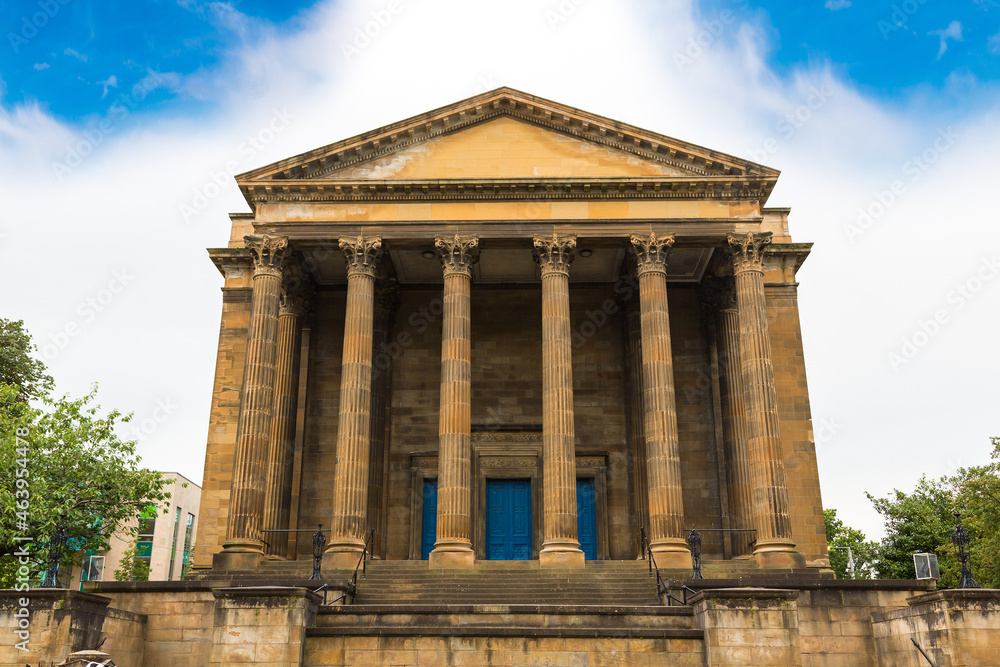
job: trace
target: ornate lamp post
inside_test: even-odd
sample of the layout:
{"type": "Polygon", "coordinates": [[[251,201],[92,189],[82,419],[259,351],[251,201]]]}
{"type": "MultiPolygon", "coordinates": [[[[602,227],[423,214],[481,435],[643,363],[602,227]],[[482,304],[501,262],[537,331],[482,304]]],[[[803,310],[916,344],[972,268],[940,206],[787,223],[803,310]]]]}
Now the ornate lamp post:
{"type": "Polygon", "coordinates": [[[961,580],[957,588],[980,588],[979,584],[973,579],[969,565],[969,555],[966,548],[970,542],[970,537],[964,528],[961,524],[961,518],[959,513],[955,513],[956,521],[956,527],[953,532],[952,539],[953,543],[958,547],[958,556],[961,567],[961,580]]]}
{"type": "Polygon", "coordinates": [[[66,543],[67,537],[65,526],[66,515],[62,515],[59,522],[56,527],[50,540],[48,554],[49,563],[41,587],[44,588],[59,588],[59,570],[62,553],[66,543]]]}
{"type": "Polygon", "coordinates": [[[702,537],[698,531],[693,528],[686,539],[686,542],[691,552],[693,568],[692,579],[704,579],[701,569],[701,553],[702,537]]]}

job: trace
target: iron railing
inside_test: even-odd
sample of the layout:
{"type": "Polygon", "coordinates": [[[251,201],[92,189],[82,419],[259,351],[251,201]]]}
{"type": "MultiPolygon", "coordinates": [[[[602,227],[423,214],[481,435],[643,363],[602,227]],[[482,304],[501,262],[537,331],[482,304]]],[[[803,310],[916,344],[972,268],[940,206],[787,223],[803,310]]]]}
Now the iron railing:
{"type": "Polygon", "coordinates": [[[263,533],[298,533],[305,532],[314,534],[313,541],[313,571],[309,579],[312,580],[322,580],[321,568],[323,552],[326,541],[324,533],[328,532],[332,529],[323,529],[322,524],[318,524],[318,529],[314,531],[311,529],[274,529],[262,530],[263,533]]]}
{"type": "Polygon", "coordinates": [[[364,547],[358,562],[354,570],[346,595],[350,595],[351,605],[356,599],[358,572],[360,568],[362,580],[366,578],[366,573],[367,563],[370,559],[374,538],[376,532],[374,528],[371,528],[365,542],[364,547]]]}

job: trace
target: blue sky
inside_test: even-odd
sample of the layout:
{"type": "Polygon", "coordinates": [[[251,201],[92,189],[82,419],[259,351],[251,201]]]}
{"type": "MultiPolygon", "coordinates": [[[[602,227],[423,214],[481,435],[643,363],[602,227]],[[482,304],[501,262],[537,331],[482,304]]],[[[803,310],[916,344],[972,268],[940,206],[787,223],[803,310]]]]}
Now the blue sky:
{"type": "MultiPolygon", "coordinates": [[[[142,2],[73,0],[3,2],[3,24],[8,28],[0,62],[4,99],[8,104],[35,100],[61,120],[85,123],[107,113],[109,106],[154,71],[165,75],[164,84],[142,100],[142,109],[155,109],[166,103],[196,110],[203,99],[169,83],[217,65],[234,48],[265,31],[293,32],[303,27],[300,13],[314,2],[247,0],[225,3],[190,0],[146,0],[142,2]]],[[[700,18],[708,35],[734,20],[755,22],[770,41],[767,57],[778,74],[817,61],[829,62],[863,90],[887,99],[906,98],[922,90],[959,107],[967,102],[969,82],[994,83],[1000,76],[1000,0],[886,0],[874,1],[827,0],[797,1],[709,0],[700,4],[700,18]]]]}
{"type": "Polygon", "coordinates": [[[0,0],[0,184],[0,284],[19,286],[5,293],[1,316],[25,320],[61,390],[79,397],[98,381],[101,404],[136,414],[125,435],[136,438],[147,465],[201,479],[218,338],[221,277],[204,252],[230,241],[229,213],[249,211],[231,176],[504,85],[775,167],[783,172],[768,205],[791,207],[792,238],[816,244],[798,275],[802,332],[824,502],[850,523],[876,535],[882,524],[864,494],[911,488],[922,473],[940,474],[988,460],[989,436],[1000,434],[996,415],[1000,317],[1000,227],[988,183],[1000,150],[1000,0],[814,0],[802,1],[698,0],[329,0],[316,3],[82,0],[0,0]]]}

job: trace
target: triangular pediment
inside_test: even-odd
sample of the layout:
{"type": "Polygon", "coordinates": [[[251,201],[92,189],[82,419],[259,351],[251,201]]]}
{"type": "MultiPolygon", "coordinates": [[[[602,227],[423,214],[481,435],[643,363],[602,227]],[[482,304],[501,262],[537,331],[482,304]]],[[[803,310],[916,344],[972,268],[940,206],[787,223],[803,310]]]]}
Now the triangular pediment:
{"type": "Polygon", "coordinates": [[[589,182],[604,191],[670,192],[676,195],[738,196],[766,200],[779,173],[762,165],[502,87],[490,92],[236,176],[250,205],[274,196],[308,198],[310,193],[336,197],[397,195],[402,188],[408,196],[444,194],[441,184],[447,181],[450,193],[493,191],[493,196],[525,187],[528,193],[590,191],[589,182]]]}

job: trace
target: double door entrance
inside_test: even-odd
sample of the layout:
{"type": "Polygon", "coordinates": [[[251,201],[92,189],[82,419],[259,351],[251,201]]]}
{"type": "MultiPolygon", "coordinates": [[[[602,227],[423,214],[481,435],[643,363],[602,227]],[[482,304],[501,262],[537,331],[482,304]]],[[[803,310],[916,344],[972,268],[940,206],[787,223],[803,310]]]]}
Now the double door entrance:
{"type": "MultiPolygon", "coordinates": [[[[531,479],[496,479],[486,478],[485,536],[485,553],[488,560],[531,560],[533,555],[533,524],[531,479]]],[[[587,559],[595,559],[597,550],[595,491],[594,478],[578,478],[577,483],[578,538],[587,559]]],[[[421,557],[426,559],[433,548],[436,537],[436,501],[437,479],[424,479],[422,526],[421,557]]]]}

